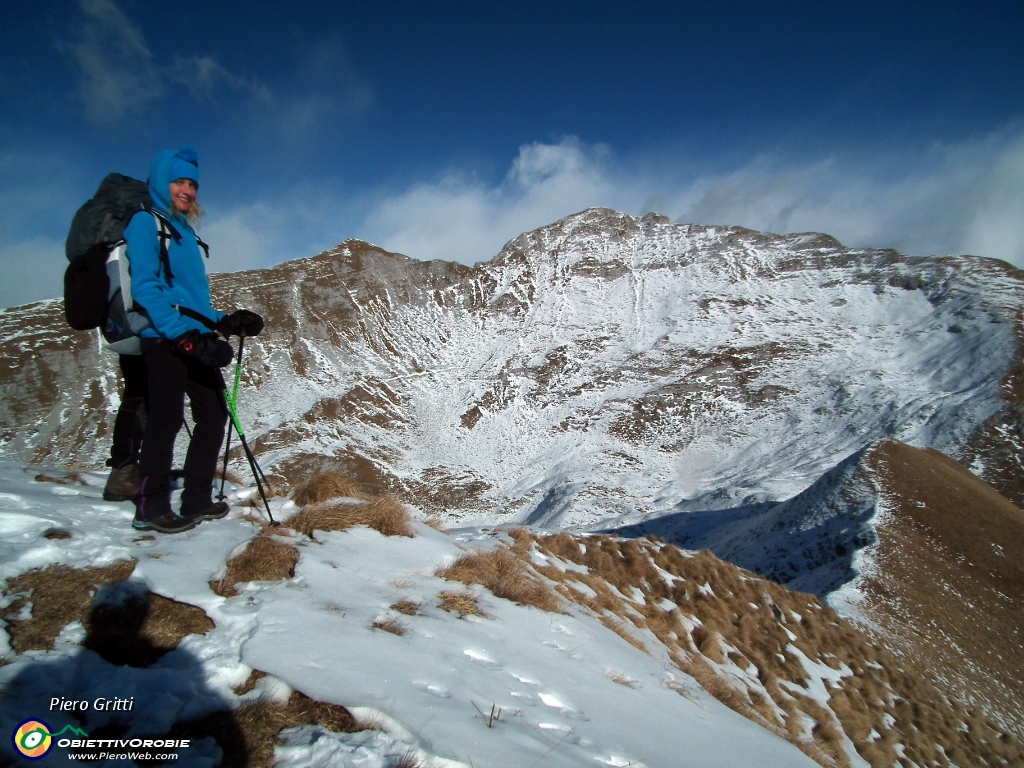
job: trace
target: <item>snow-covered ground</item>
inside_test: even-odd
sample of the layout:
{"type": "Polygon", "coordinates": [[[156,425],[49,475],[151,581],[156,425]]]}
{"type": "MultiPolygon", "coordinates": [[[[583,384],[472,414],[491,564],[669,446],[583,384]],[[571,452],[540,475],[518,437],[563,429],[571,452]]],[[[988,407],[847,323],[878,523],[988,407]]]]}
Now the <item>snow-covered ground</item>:
{"type": "MultiPolygon", "coordinates": [[[[416,522],[414,537],[385,537],[366,527],[316,535],[316,541],[293,536],[301,554],[294,579],[245,585],[235,598],[218,597],[208,583],[222,575],[225,561],[259,530],[235,509],[229,517],[175,536],[144,536],[131,529],[132,506],[102,501],[102,473],[80,472],[85,485],[35,481],[41,470],[3,462],[0,466],[0,580],[58,563],[76,567],[104,566],[130,557],[139,561],[131,578],[157,594],[201,607],[216,625],[204,635],[192,635],[150,668],[115,667],[80,646],[86,632],[79,623],[66,627],[52,651],[28,651],[17,657],[0,635],[5,666],[0,667],[0,729],[5,735],[30,716],[44,719],[54,732],[75,721],[48,706],[52,697],[91,701],[97,698],[134,698],[132,733],[164,733],[173,722],[264,696],[285,699],[294,688],[313,698],[342,705],[382,730],[337,735],[309,725],[291,729],[276,753],[280,765],[384,768],[406,754],[426,765],[501,768],[573,766],[813,766],[813,762],[791,744],[748,721],[711,697],[666,659],[642,653],[584,611],[568,605],[557,615],[499,599],[484,590],[472,589],[486,617],[459,617],[439,609],[437,595],[454,587],[434,574],[470,549],[493,547],[497,534],[480,529],[441,533],[416,522]],[[256,668],[267,673],[254,690],[240,697],[233,692],[256,668]],[[401,636],[371,628],[375,620],[397,619],[407,631],[401,636]],[[399,615],[388,608],[402,599],[418,603],[416,616],[399,615]],[[68,531],[70,539],[48,539],[42,535],[52,527],[68,531]],[[489,715],[500,708],[500,717],[488,725],[489,715]]],[[[218,749],[207,740],[180,751],[177,765],[215,765],[218,749]]],[[[39,764],[67,765],[65,751],[55,747],[39,764]]],[[[84,731],[103,725],[110,713],[89,712],[84,731]]],[[[286,518],[294,508],[290,501],[274,501],[275,515],[286,518]]],[[[235,500],[252,491],[232,491],[235,500]]]]}

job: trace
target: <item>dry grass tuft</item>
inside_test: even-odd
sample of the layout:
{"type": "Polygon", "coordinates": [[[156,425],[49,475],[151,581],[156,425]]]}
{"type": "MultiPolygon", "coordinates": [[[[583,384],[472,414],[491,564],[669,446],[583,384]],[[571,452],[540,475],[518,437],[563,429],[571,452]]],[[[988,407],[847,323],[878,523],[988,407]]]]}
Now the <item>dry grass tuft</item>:
{"type": "Polygon", "coordinates": [[[391,609],[403,614],[411,616],[413,615],[417,615],[418,609],[418,604],[409,600],[402,600],[390,606],[391,609]]]}
{"type": "Polygon", "coordinates": [[[72,534],[68,531],[64,529],[54,528],[49,528],[43,532],[42,537],[51,540],[66,540],[72,538],[72,534]]]}
{"type": "Polygon", "coordinates": [[[443,522],[439,518],[435,517],[429,517],[422,520],[424,524],[438,532],[442,532],[445,530],[443,522]]]}
{"type": "Polygon", "coordinates": [[[201,608],[150,593],[146,593],[128,599],[117,605],[102,604],[94,607],[85,624],[88,634],[82,646],[92,650],[112,664],[144,668],[154,663],[162,656],[177,647],[182,638],[191,634],[204,634],[215,626],[201,608]]]}
{"type": "Polygon", "coordinates": [[[614,632],[631,645],[647,655],[648,650],[640,640],[636,637],[618,620],[610,616],[606,615],[601,617],[601,623],[609,629],[614,632]]]}
{"type": "Polygon", "coordinates": [[[409,513],[394,497],[386,495],[364,504],[351,504],[327,501],[311,504],[285,522],[285,524],[295,530],[311,537],[314,530],[329,531],[340,531],[356,525],[365,525],[374,529],[386,536],[412,536],[409,513]]]}
{"type": "Polygon", "coordinates": [[[467,555],[458,559],[451,567],[438,571],[436,575],[442,578],[467,584],[479,584],[491,591],[495,596],[551,612],[559,612],[562,605],[553,590],[530,573],[525,563],[507,547],[501,546],[489,552],[467,555]]]}
{"type": "Polygon", "coordinates": [[[625,687],[631,688],[635,688],[638,682],[636,679],[632,678],[625,674],[609,670],[607,670],[606,675],[614,682],[625,687]]]}
{"type": "Polygon", "coordinates": [[[134,570],[135,560],[118,561],[104,568],[76,569],[61,565],[30,571],[24,575],[7,580],[3,594],[18,596],[5,611],[4,619],[9,623],[8,631],[12,648],[18,654],[31,650],[51,650],[55,639],[64,627],[76,620],[86,623],[96,588],[126,580],[134,570]],[[23,620],[13,618],[27,602],[32,602],[32,618],[23,620]]]}
{"type": "Polygon", "coordinates": [[[266,677],[266,673],[260,670],[253,669],[245,682],[240,686],[233,688],[233,691],[238,695],[242,695],[251,691],[255,688],[258,681],[266,677]]]}
{"type": "Polygon", "coordinates": [[[359,729],[350,712],[343,707],[313,700],[299,692],[294,692],[286,705],[265,701],[241,706],[237,711],[224,710],[195,720],[175,724],[165,738],[199,739],[212,736],[223,750],[221,766],[225,768],[272,768],[274,764],[274,747],[279,733],[286,728],[298,725],[318,725],[333,732],[353,732],[359,729]]]}
{"type": "Polygon", "coordinates": [[[447,612],[457,612],[460,618],[466,615],[471,615],[484,616],[474,597],[468,593],[462,592],[446,592],[439,593],[438,597],[441,602],[440,607],[447,612]]]}
{"type": "Polygon", "coordinates": [[[396,620],[388,618],[375,620],[371,626],[374,629],[378,629],[400,636],[406,634],[407,630],[401,623],[396,620]]]}
{"type": "Polygon", "coordinates": [[[415,755],[412,751],[407,751],[405,754],[389,762],[387,768],[424,768],[424,763],[419,759],[415,755]]]}
{"type": "Polygon", "coordinates": [[[244,551],[227,562],[225,575],[220,581],[210,582],[211,589],[217,594],[223,597],[230,597],[238,594],[235,584],[256,581],[272,581],[285,579],[294,576],[294,570],[299,558],[297,550],[292,546],[268,535],[259,535],[251,541],[244,551]]]}
{"type": "Polygon", "coordinates": [[[301,507],[320,503],[339,498],[352,498],[364,500],[368,500],[368,495],[357,483],[353,482],[338,472],[325,472],[295,487],[291,496],[294,502],[301,507]]]}
{"type": "Polygon", "coordinates": [[[63,476],[52,476],[44,474],[36,475],[34,479],[37,482],[47,482],[62,485],[71,485],[75,484],[84,486],[87,485],[78,472],[72,472],[63,476]]]}
{"type": "Polygon", "coordinates": [[[82,644],[113,664],[146,667],[177,646],[182,638],[190,634],[202,634],[215,626],[201,609],[147,592],[140,585],[124,584],[134,570],[135,561],[120,561],[104,568],[76,569],[61,565],[33,571],[7,581],[3,592],[15,598],[7,609],[6,619],[12,648],[19,654],[29,650],[50,650],[62,629],[74,621],[80,621],[88,633],[82,644]],[[123,590],[116,601],[95,602],[96,591],[104,586],[123,590]],[[32,605],[31,619],[14,618],[29,601],[32,605]]]}

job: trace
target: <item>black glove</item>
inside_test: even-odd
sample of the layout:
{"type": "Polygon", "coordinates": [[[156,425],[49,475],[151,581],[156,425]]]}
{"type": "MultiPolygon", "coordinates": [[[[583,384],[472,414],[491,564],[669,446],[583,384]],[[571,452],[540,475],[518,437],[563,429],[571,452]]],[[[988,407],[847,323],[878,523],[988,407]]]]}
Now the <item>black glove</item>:
{"type": "Polygon", "coordinates": [[[219,339],[215,333],[205,333],[201,334],[195,329],[184,334],[173,341],[174,347],[180,354],[212,367],[221,368],[230,364],[234,357],[233,348],[225,340],[219,339]]]}
{"type": "Polygon", "coordinates": [[[244,309],[240,309],[229,315],[225,315],[217,324],[218,329],[226,338],[232,335],[243,336],[258,336],[264,327],[263,318],[257,313],[244,309]]]}

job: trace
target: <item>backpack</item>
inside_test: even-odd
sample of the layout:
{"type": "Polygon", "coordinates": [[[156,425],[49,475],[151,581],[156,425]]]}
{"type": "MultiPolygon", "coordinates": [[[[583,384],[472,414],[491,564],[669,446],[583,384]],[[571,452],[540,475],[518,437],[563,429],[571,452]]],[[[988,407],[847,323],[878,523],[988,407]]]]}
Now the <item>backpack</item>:
{"type": "Polygon", "coordinates": [[[140,354],[138,333],[150,325],[144,310],[134,305],[130,291],[130,275],[123,232],[133,215],[144,210],[155,218],[160,242],[160,259],[168,285],[172,278],[168,254],[168,241],[181,236],[169,221],[153,210],[147,183],[116,173],[106,175],[95,195],[75,213],[66,242],[66,255],[69,261],[64,277],[65,319],[74,330],[100,328],[109,348],[122,354],[140,354]]]}

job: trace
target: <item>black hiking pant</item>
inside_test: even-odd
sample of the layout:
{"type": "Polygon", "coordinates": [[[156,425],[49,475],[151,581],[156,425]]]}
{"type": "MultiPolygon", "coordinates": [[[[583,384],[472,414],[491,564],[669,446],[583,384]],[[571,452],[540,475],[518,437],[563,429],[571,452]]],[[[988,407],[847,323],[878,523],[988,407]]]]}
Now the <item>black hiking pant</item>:
{"type": "Polygon", "coordinates": [[[195,512],[204,510],[210,505],[219,451],[224,437],[228,414],[223,394],[225,386],[220,370],[178,354],[166,340],[142,339],[142,350],[148,377],[148,412],[139,465],[140,483],[139,516],[144,519],[170,511],[170,487],[169,474],[172,464],[175,439],[184,422],[184,396],[188,394],[194,423],[194,428],[184,463],[184,488],[181,499],[182,511],[195,512]]]}
{"type": "Polygon", "coordinates": [[[124,388],[114,426],[110,457],[106,465],[117,469],[131,463],[138,463],[147,415],[146,402],[148,385],[146,364],[141,355],[119,355],[119,363],[124,381],[124,388]]]}

